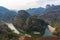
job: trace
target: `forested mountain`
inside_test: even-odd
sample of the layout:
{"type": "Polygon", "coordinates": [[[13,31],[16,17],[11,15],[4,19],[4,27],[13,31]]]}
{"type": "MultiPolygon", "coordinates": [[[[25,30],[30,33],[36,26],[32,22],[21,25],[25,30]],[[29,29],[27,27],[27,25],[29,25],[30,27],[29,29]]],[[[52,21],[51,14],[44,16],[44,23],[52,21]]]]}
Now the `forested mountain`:
{"type": "Polygon", "coordinates": [[[27,9],[27,10],[24,10],[27,11],[28,13],[25,12],[25,13],[23,13],[24,11],[21,10],[18,11],[18,13],[15,11],[14,10],[10,10],[4,7],[0,6],[0,20],[2,20],[2,21],[6,21],[6,22],[12,21],[13,19],[17,13],[17,15],[20,15],[20,18],[22,18],[23,20],[25,20],[25,17],[29,16],[29,15],[38,15],[38,14],[41,14],[44,11],[44,8],[41,8],[41,7],[40,8],[32,8],[32,9],[27,9]],[[26,13],[26,14],[25,13],[26,13]],[[28,14],[29,13],[29,14],[28,14]]]}
{"type": "Polygon", "coordinates": [[[5,23],[0,21],[0,40],[19,40],[17,39],[21,36],[20,35],[13,32],[14,31],[9,28],[8,27],[6,24],[3,24],[5,23]]]}
{"type": "Polygon", "coordinates": [[[60,6],[51,6],[53,7],[48,8],[40,15],[39,16],[39,17],[44,18],[52,18],[60,15],[60,6]]]}
{"type": "Polygon", "coordinates": [[[34,34],[32,33],[35,31],[40,32],[40,33],[42,36],[45,32],[46,27],[47,28],[48,23],[41,19],[37,19],[39,18],[32,16],[34,17],[29,17],[26,21],[26,27],[25,27],[27,32],[30,33],[34,34]]]}
{"type": "Polygon", "coordinates": [[[23,29],[23,24],[24,26],[25,22],[30,15],[29,13],[24,10],[20,10],[19,12],[18,10],[18,15],[17,13],[13,20],[13,24],[18,28],[23,29]]]}
{"type": "Polygon", "coordinates": [[[60,5],[56,5],[58,6],[52,6],[46,9],[42,14],[37,17],[40,18],[41,18],[49,22],[50,25],[57,28],[57,30],[60,30],[60,5]]]}
{"type": "Polygon", "coordinates": [[[0,6],[0,20],[8,22],[12,20],[12,19],[16,14],[17,13],[13,10],[10,10],[4,7],[0,6]]]}
{"type": "MultiPolygon", "coordinates": [[[[12,22],[13,22],[14,26],[20,31],[21,30],[27,33],[28,34],[33,34],[34,31],[41,32],[41,34],[42,36],[45,32],[46,27],[47,28],[48,23],[41,19],[39,19],[35,16],[31,16],[29,13],[24,10],[22,10],[18,11],[18,12],[14,18],[12,22]]],[[[36,35],[35,37],[37,37],[36,35]]]]}

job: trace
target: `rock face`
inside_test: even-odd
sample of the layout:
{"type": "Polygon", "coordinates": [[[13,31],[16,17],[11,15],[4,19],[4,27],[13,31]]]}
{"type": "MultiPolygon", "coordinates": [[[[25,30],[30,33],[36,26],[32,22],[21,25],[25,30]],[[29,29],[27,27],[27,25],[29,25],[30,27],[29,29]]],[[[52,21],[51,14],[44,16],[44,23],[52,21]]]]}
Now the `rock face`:
{"type": "Polygon", "coordinates": [[[54,33],[56,29],[57,28],[54,28],[49,25],[48,24],[48,28],[52,34],[53,33],[54,33]]]}

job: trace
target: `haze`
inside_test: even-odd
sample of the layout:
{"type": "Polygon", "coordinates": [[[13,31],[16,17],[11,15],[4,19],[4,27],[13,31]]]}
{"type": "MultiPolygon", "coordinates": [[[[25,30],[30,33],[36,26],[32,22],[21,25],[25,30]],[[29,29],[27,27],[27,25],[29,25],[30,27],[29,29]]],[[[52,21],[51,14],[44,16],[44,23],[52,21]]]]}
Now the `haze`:
{"type": "Polygon", "coordinates": [[[60,4],[60,0],[0,0],[0,6],[3,6],[7,8],[12,9],[18,10],[31,8],[44,7],[48,4],[53,5],[51,4],[58,5],[60,4]]]}

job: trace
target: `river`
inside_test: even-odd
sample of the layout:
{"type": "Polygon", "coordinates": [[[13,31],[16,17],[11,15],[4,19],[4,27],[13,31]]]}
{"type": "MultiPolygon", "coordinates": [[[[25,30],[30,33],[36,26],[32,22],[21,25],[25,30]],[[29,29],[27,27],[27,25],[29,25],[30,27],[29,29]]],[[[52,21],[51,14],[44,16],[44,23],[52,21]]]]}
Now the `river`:
{"type": "MultiPolygon", "coordinates": [[[[9,26],[8,27],[12,30],[13,30],[13,32],[15,32],[15,33],[20,34],[20,32],[14,26],[12,23],[4,23],[9,26]]],[[[54,31],[50,29],[55,29],[48,25],[48,28],[46,28],[44,36],[49,36],[52,35],[52,32],[51,31],[54,31]],[[48,28],[50,28],[48,29],[48,28]]]]}

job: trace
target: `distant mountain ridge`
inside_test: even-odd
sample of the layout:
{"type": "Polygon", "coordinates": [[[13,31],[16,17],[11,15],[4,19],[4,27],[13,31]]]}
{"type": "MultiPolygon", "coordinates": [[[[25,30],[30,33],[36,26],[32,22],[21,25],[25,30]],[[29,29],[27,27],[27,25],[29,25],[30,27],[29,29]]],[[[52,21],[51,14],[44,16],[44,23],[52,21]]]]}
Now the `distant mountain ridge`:
{"type": "Polygon", "coordinates": [[[59,16],[60,14],[60,5],[56,5],[58,6],[52,6],[46,9],[42,14],[43,15],[39,15],[40,17],[45,18],[51,18],[56,15],[57,16],[59,16]]]}
{"type": "MultiPolygon", "coordinates": [[[[15,16],[15,15],[19,14],[17,13],[19,10],[17,12],[13,10],[10,10],[4,7],[0,6],[0,20],[5,21],[11,21],[15,16]]],[[[44,10],[44,8],[40,7],[39,8],[35,8],[24,10],[28,12],[28,14],[32,15],[36,15],[41,14],[44,10]]]]}
{"type": "Polygon", "coordinates": [[[11,21],[14,16],[16,13],[16,12],[8,9],[4,7],[0,6],[0,20],[5,21],[11,21]]]}
{"type": "Polygon", "coordinates": [[[26,10],[29,14],[34,15],[36,15],[37,13],[37,15],[42,13],[45,9],[41,7],[37,8],[31,8],[26,10]]]}

